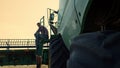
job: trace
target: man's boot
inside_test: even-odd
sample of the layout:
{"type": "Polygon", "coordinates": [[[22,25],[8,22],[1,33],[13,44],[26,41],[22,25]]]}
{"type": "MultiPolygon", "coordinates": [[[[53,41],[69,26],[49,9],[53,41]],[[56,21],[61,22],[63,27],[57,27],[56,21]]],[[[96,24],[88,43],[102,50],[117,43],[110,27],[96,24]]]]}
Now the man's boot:
{"type": "Polygon", "coordinates": [[[37,64],[36,68],[41,68],[42,61],[42,57],[37,55],[36,56],[36,60],[37,64]]]}

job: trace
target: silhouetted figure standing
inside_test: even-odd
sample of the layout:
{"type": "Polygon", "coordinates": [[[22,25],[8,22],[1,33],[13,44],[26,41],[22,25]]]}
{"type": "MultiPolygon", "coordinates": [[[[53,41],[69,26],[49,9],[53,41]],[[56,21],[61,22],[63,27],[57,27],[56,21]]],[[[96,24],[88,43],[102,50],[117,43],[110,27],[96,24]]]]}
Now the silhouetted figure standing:
{"type": "Polygon", "coordinates": [[[42,60],[42,53],[43,45],[45,40],[48,40],[48,32],[47,28],[43,26],[39,23],[37,23],[38,29],[35,33],[34,35],[36,39],[35,41],[36,47],[36,59],[37,67],[35,68],[41,68],[42,60]]]}

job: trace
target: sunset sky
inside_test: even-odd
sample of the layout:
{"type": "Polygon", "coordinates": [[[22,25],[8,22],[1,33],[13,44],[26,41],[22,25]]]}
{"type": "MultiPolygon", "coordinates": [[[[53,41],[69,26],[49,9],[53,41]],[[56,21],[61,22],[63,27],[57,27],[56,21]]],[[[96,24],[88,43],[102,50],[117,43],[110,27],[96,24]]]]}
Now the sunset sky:
{"type": "MultiPolygon", "coordinates": [[[[47,8],[51,8],[57,10],[58,10],[59,0],[0,0],[0,39],[32,39],[34,38],[34,34],[37,29],[36,23],[39,22],[39,21],[42,16],[46,16],[45,20],[46,18],[47,20],[47,8]]],[[[47,25],[46,27],[48,27],[47,25]]]]}

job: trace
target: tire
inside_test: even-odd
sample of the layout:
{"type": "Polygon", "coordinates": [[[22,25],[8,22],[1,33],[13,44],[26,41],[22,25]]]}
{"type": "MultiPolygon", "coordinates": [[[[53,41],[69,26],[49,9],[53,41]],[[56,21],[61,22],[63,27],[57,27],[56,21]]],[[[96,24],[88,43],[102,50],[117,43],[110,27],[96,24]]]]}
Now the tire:
{"type": "Polygon", "coordinates": [[[98,32],[86,33],[82,34],[79,36],[73,39],[71,44],[70,51],[70,57],[67,63],[67,68],[120,68],[120,40],[119,42],[120,38],[120,32],[112,31],[101,31],[103,32],[98,32]]]}
{"type": "Polygon", "coordinates": [[[67,61],[69,57],[69,52],[67,48],[66,48],[64,43],[60,35],[57,36],[53,39],[50,40],[50,68],[67,68],[66,65],[67,61]]]}

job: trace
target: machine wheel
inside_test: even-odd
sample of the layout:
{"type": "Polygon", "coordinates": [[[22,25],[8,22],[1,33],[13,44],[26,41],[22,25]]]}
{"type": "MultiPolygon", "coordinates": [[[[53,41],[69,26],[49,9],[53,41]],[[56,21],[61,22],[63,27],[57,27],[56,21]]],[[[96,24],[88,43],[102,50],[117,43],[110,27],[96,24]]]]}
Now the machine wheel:
{"type": "Polygon", "coordinates": [[[50,68],[66,68],[66,64],[69,57],[69,52],[65,46],[65,45],[60,35],[57,36],[50,41],[50,68]]]}
{"type": "Polygon", "coordinates": [[[120,68],[120,57],[119,59],[120,55],[119,56],[120,52],[120,41],[119,43],[120,37],[120,32],[114,31],[104,31],[102,32],[95,32],[82,34],[79,36],[73,39],[71,44],[70,51],[70,57],[67,64],[67,68],[120,68]]]}

